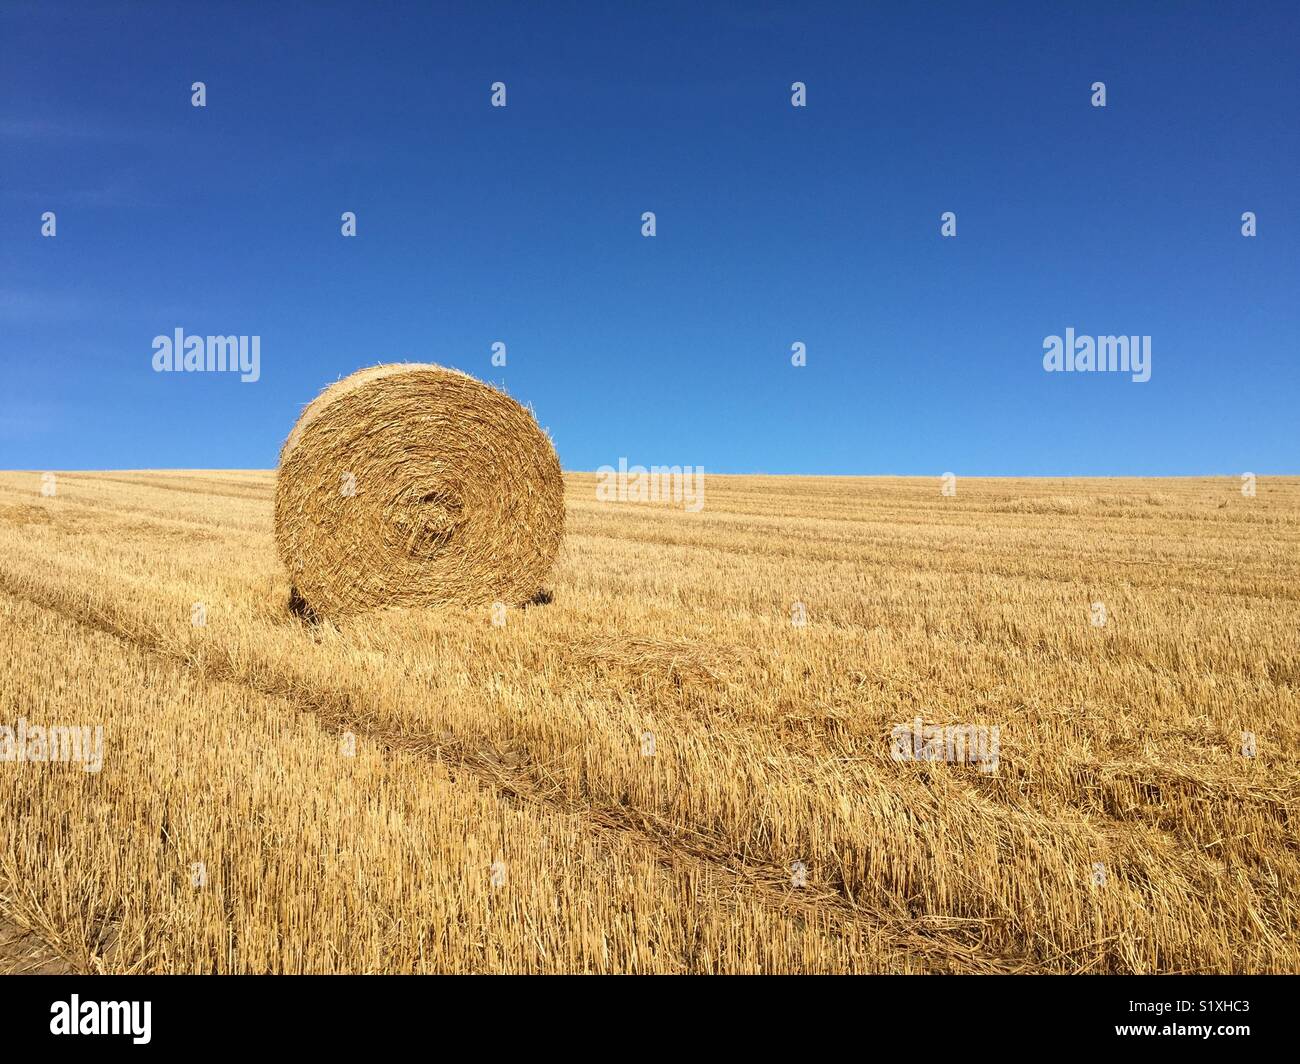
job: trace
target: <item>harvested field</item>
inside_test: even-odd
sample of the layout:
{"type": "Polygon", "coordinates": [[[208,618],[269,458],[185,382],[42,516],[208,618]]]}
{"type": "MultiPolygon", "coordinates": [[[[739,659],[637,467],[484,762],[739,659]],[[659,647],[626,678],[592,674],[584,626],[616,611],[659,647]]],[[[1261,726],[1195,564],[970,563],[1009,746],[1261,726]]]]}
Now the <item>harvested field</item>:
{"type": "Polygon", "coordinates": [[[1300,478],[1260,478],[1256,498],[1243,498],[1238,480],[960,480],[957,497],[941,497],[938,478],[709,477],[706,507],[596,502],[594,474],[565,474],[566,536],[546,600],[508,611],[499,626],[488,607],[395,610],[316,625],[288,612],[290,582],[273,543],[271,471],[58,473],[56,496],[42,497],[39,473],[0,473],[0,723],[104,727],[103,766],[0,761],[0,936],[11,967],[114,972],[1300,972],[1300,478]],[[893,758],[890,735],[919,717],[927,724],[998,728],[997,766],[893,758]]]}

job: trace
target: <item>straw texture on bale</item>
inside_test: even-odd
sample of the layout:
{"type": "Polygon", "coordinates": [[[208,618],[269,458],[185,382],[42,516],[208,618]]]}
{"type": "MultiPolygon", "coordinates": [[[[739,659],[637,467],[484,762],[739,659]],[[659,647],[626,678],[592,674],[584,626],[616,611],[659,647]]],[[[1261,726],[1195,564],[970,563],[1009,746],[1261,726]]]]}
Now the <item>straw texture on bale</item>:
{"type": "Polygon", "coordinates": [[[328,387],[303,412],[281,452],[275,503],[275,533],[279,554],[293,582],[296,599],[318,615],[347,615],[381,607],[528,602],[545,586],[563,536],[564,505],[561,471],[554,447],[528,410],[505,394],[461,372],[430,364],[390,364],[364,369],[328,387]]]}

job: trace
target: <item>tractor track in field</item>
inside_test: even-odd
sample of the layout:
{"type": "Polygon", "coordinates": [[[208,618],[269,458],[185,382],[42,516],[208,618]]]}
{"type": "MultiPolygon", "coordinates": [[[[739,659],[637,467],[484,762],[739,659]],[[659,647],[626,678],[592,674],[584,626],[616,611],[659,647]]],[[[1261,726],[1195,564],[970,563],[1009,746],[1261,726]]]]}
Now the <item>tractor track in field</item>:
{"type": "Polygon", "coordinates": [[[21,926],[6,916],[2,899],[0,899],[0,975],[53,975],[76,974],[76,969],[54,952],[40,935],[21,926]]]}
{"type": "Polygon", "coordinates": [[[976,944],[973,933],[988,921],[951,919],[934,922],[861,906],[834,888],[791,888],[785,868],[747,861],[730,852],[725,841],[701,832],[687,831],[625,806],[601,806],[573,801],[544,788],[534,765],[506,765],[489,753],[472,750],[459,740],[400,732],[375,726],[373,711],[346,695],[311,692],[247,674],[220,658],[196,659],[141,636],[110,612],[68,602],[66,596],[0,568],[0,593],[54,614],[78,628],[108,636],[161,663],[195,672],[204,683],[234,685],[283,702],[336,730],[350,730],[390,752],[425,758],[443,765],[453,780],[465,779],[509,802],[521,802],[555,815],[580,818],[593,834],[609,843],[628,843],[652,856],[660,867],[672,873],[695,873],[712,895],[722,901],[743,896],[781,914],[800,916],[814,928],[820,920],[829,929],[856,929],[867,938],[883,939],[894,951],[919,959],[931,971],[1005,973],[1032,970],[1031,960],[990,955],[976,944]]]}

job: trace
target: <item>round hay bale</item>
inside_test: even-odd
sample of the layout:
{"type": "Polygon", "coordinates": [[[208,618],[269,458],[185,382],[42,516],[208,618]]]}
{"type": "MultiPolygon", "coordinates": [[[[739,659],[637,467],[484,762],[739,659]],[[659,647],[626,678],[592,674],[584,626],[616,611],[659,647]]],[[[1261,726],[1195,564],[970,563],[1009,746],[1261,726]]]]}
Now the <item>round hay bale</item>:
{"type": "Polygon", "coordinates": [[[536,597],[550,573],[563,536],[564,505],[561,471],[555,449],[530,412],[507,395],[463,373],[431,364],[388,364],[362,370],[330,386],[305,409],[282,449],[277,481],[274,525],[278,551],[294,585],[293,602],[320,616],[340,616],[386,606],[503,603],[516,606],[536,597]]]}

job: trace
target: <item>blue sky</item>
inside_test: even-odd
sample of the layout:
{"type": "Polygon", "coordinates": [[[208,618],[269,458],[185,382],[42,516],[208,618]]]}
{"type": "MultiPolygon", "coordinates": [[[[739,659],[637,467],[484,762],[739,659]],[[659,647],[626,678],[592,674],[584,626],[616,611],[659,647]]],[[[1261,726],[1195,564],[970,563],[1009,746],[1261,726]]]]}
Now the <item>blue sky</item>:
{"type": "Polygon", "coordinates": [[[535,408],[569,470],[630,462],[702,465],[708,472],[1097,475],[1300,472],[1300,7],[1293,3],[867,4],[456,4],[5,4],[0,32],[0,468],[271,467],[302,405],[337,377],[378,361],[440,361],[495,382],[535,408]],[[261,336],[261,378],[152,372],[153,337],[184,331],[261,336]],[[1043,372],[1043,339],[1065,332],[1152,336],[1152,378],[1043,372]],[[340,236],[340,214],[356,211],[358,236],[340,236]],[[791,107],[791,82],[807,83],[807,108],[791,107]],[[940,237],[942,212],[957,213],[957,237],[940,237]],[[57,237],[41,237],[41,212],[57,213],[57,237]],[[507,107],[490,107],[492,82],[506,82],[507,107]],[[1092,82],[1107,83],[1107,107],[1090,106],[1092,82]],[[1241,236],[1242,212],[1257,213],[1258,237],[1241,236]],[[206,82],[207,107],[191,107],[191,83],[206,82]],[[641,236],[642,211],[657,213],[657,236],[641,236]],[[493,342],[507,343],[507,367],[490,365],[493,342]],[[794,342],[807,344],[807,366],[790,365],[794,342]]]}

